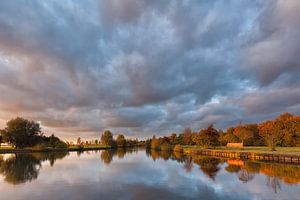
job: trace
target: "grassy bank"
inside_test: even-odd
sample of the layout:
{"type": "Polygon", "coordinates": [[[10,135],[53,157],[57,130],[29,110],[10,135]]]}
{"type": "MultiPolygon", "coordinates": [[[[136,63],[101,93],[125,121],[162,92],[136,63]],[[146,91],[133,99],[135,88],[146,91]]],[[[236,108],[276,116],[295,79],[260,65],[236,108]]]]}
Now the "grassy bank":
{"type": "Polygon", "coordinates": [[[30,148],[17,149],[13,147],[9,147],[5,146],[4,147],[0,147],[0,154],[7,153],[27,153],[42,152],[61,151],[81,151],[92,150],[111,149],[111,147],[110,146],[98,145],[87,145],[83,146],[73,145],[72,146],[68,146],[68,148],[38,148],[34,147],[30,148]]]}
{"type": "Polygon", "coordinates": [[[252,153],[266,154],[283,155],[291,155],[300,156],[300,147],[278,147],[277,146],[276,151],[271,151],[270,148],[266,147],[249,146],[244,147],[244,149],[233,148],[229,148],[224,146],[217,147],[213,149],[206,149],[199,146],[182,146],[185,151],[192,150],[203,150],[220,151],[233,152],[252,153]]]}
{"type": "Polygon", "coordinates": [[[206,149],[201,147],[195,146],[183,146],[183,152],[188,155],[199,155],[219,157],[238,159],[249,160],[263,161],[270,162],[290,164],[296,164],[300,165],[300,147],[278,147],[275,152],[270,150],[266,147],[246,147],[243,149],[236,149],[224,147],[219,147],[212,149],[206,149]]]}

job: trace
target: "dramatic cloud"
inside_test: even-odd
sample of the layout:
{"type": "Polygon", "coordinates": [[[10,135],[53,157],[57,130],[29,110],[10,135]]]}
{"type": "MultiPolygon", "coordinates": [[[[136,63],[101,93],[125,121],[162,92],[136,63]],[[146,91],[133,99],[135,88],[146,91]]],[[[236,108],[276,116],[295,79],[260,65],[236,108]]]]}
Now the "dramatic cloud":
{"type": "Polygon", "coordinates": [[[21,1],[1,0],[0,5],[0,120],[1,127],[9,119],[16,116],[21,116],[40,121],[47,133],[54,132],[60,136],[69,139],[79,136],[84,138],[99,137],[99,133],[105,129],[140,138],[180,131],[188,126],[196,130],[214,122],[218,128],[225,128],[238,122],[254,122],[274,117],[281,112],[289,111],[295,114],[300,113],[300,47],[300,2],[292,0],[252,0],[232,1],[210,0],[197,1],[189,0],[182,1],[110,0],[89,0],[83,1],[67,0],[63,3],[58,0],[34,1],[21,1]]]}

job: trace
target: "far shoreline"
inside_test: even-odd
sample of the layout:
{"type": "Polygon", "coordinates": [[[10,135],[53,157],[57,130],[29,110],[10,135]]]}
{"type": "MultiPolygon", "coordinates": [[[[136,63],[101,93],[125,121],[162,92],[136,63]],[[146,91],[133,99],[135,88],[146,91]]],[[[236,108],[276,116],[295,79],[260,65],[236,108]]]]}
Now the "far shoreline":
{"type": "Polygon", "coordinates": [[[42,149],[26,148],[22,149],[6,148],[1,148],[0,146],[0,154],[21,153],[39,153],[56,152],[67,152],[82,151],[99,150],[105,150],[114,149],[113,147],[107,146],[86,147],[79,147],[72,146],[74,147],[64,148],[48,148],[42,149]]]}

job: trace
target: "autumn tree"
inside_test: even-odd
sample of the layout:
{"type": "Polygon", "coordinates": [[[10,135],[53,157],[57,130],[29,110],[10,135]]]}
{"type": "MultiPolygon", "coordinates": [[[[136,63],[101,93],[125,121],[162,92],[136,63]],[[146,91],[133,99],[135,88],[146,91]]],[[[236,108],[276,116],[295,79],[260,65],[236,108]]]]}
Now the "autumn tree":
{"type": "Polygon", "coordinates": [[[199,134],[194,135],[193,140],[197,145],[205,147],[214,147],[218,145],[219,145],[219,134],[217,130],[216,130],[212,124],[210,125],[209,125],[207,129],[204,129],[199,132],[199,134]]]}
{"type": "Polygon", "coordinates": [[[284,113],[278,117],[274,120],[265,122],[259,125],[259,133],[266,141],[269,147],[273,150],[275,149],[276,145],[281,146],[300,146],[300,118],[299,116],[295,116],[289,113],[284,113]]]}
{"type": "Polygon", "coordinates": [[[280,139],[280,135],[278,129],[277,131],[274,125],[276,124],[272,121],[267,121],[259,125],[259,130],[260,134],[265,140],[267,144],[271,149],[271,150],[275,150],[275,148],[278,143],[280,139]]]}
{"type": "Polygon", "coordinates": [[[300,136],[300,118],[293,115],[289,113],[284,113],[278,117],[274,120],[274,130],[275,128],[278,132],[280,139],[278,143],[279,146],[296,146],[300,136]]]}
{"type": "Polygon", "coordinates": [[[240,125],[238,126],[234,129],[234,135],[236,135],[242,142],[244,145],[244,141],[251,138],[252,136],[253,138],[253,133],[248,129],[240,125]]]}
{"type": "Polygon", "coordinates": [[[112,146],[114,145],[113,134],[108,130],[107,130],[102,134],[101,139],[101,143],[104,145],[108,146],[112,146]]]}

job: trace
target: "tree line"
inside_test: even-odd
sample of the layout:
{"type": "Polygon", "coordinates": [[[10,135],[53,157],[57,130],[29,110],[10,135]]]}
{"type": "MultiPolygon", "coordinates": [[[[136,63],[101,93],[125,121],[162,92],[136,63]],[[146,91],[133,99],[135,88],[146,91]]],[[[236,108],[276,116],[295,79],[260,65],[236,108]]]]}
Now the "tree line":
{"type": "MultiPolygon", "coordinates": [[[[143,146],[145,145],[145,141],[140,141],[136,138],[137,139],[132,139],[124,138],[126,137],[122,134],[118,134],[115,140],[113,134],[111,131],[107,130],[101,135],[100,141],[102,145],[113,147],[128,147],[139,146],[143,146]]],[[[78,139],[77,142],[78,144],[78,139]]]]}
{"type": "MultiPolygon", "coordinates": [[[[112,147],[113,148],[120,147],[143,146],[154,149],[161,150],[172,150],[175,146],[175,150],[180,151],[183,149],[178,145],[194,145],[201,146],[205,148],[213,148],[217,146],[223,146],[229,143],[241,142],[246,146],[269,146],[273,151],[276,146],[287,147],[291,147],[300,146],[300,116],[296,116],[289,113],[283,113],[275,119],[256,124],[239,124],[234,127],[229,127],[226,131],[218,130],[211,123],[207,128],[194,132],[189,128],[184,129],[182,133],[178,134],[174,133],[168,136],[160,137],[153,136],[152,138],[146,140],[130,139],[126,138],[123,134],[119,134],[115,139],[112,132],[108,130],[104,132],[99,140],[89,141],[84,141],[79,137],[77,140],[77,145],[83,146],[84,145],[99,144],[112,147]]],[[[23,118],[18,117],[7,122],[6,127],[0,131],[0,143],[8,143],[18,148],[33,147],[35,146],[39,148],[49,147],[54,148],[66,148],[69,146],[53,134],[48,137],[43,134],[40,124],[23,118]]]]}
{"type": "Polygon", "coordinates": [[[211,123],[208,127],[197,132],[194,132],[189,128],[184,129],[182,133],[178,134],[174,133],[168,136],[160,137],[153,136],[151,139],[146,140],[146,147],[159,150],[168,150],[174,147],[180,150],[180,148],[175,145],[197,145],[206,148],[213,148],[217,146],[224,146],[228,143],[233,143],[242,142],[244,146],[268,146],[274,151],[276,146],[285,147],[293,147],[300,146],[300,116],[295,116],[289,113],[283,113],[273,120],[269,120],[258,124],[241,124],[241,123],[234,127],[229,127],[226,131],[218,130],[211,123]]]}
{"type": "Polygon", "coordinates": [[[53,134],[49,137],[44,135],[41,128],[40,124],[20,117],[18,117],[9,121],[8,121],[5,128],[0,130],[0,144],[3,143],[7,143],[17,148],[34,147],[38,149],[47,148],[67,148],[67,144],[61,140],[53,134]]]}

